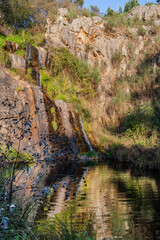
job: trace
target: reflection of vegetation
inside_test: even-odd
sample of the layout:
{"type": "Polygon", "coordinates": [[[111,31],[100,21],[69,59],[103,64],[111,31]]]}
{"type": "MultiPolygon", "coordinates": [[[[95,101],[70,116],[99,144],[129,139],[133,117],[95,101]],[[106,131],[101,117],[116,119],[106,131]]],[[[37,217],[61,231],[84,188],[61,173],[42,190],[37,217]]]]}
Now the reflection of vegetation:
{"type": "Polygon", "coordinates": [[[86,213],[83,217],[80,213],[76,215],[74,207],[68,207],[65,211],[61,213],[56,215],[53,219],[43,220],[38,221],[38,223],[36,231],[38,238],[39,239],[44,239],[48,240],[52,239],[57,240],[63,240],[67,239],[72,240],[86,240],[92,239],[92,240],[96,239],[96,234],[93,228],[93,219],[91,215],[92,214],[86,213]]]}
{"type": "Polygon", "coordinates": [[[152,231],[145,222],[148,221],[148,224],[152,223],[156,215],[156,206],[154,202],[156,198],[158,191],[157,186],[155,180],[150,179],[146,177],[132,177],[129,171],[115,171],[107,167],[102,165],[103,166],[98,166],[91,169],[85,179],[87,183],[87,188],[86,190],[84,184],[81,189],[82,192],[86,191],[86,197],[83,202],[80,202],[82,207],[79,206],[77,211],[81,211],[83,208],[83,203],[85,206],[89,206],[94,209],[94,213],[97,213],[97,206],[102,209],[102,213],[99,212],[97,216],[100,220],[100,215],[103,214],[104,218],[102,218],[101,227],[104,228],[105,236],[108,234],[112,236],[117,236],[123,239],[129,239],[133,240],[136,233],[136,239],[141,240],[143,239],[153,239],[152,231]],[[144,227],[145,233],[141,232],[144,227]],[[107,227],[105,224],[107,221],[107,227]]]}
{"type": "Polygon", "coordinates": [[[33,156],[26,153],[19,153],[13,148],[9,146],[0,146],[0,158],[3,162],[3,158],[5,161],[4,160],[5,165],[7,163],[13,164],[14,162],[19,163],[32,163],[34,160],[33,156]]]}

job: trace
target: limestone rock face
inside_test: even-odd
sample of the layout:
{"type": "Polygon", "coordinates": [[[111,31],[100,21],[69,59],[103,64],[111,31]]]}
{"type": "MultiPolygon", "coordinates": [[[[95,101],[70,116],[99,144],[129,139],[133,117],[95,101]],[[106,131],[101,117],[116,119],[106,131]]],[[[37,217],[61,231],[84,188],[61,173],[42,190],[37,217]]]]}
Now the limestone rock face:
{"type": "Polygon", "coordinates": [[[20,69],[24,70],[25,72],[26,66],[26,62],[24,58],[20,56],[13,54],[10,53],[9,55],[11,63],[11,68],[20,69]]]}
{"type": "Polygon", "coordinates": [[[90,149],[88,144],[85,138],[84,127],[82,130],[82,125],[83,123],[78,114],[75,113],[72,108],[71,104],[68,104],[59,99],[56,99],[54,102],[57,109],[56,110],[56,111],[60,117],[61,121],[61,126],[63,130],[64,135],[68,138],[70,145],[70,147],[75,154],[79,153],[80,152],[88,152],[90,149]]]}
{"type": "Polygon", "coordinates": [[[13,77],[10,75],[8,70],[0,65],[0,87],[1,91],[0,98],[0,145],[4,145],[11,144],[15,149],[19,149],[22,152],[26,152],[29,154],[36,154],[36,157],[41,159],[50,157],[53,151],[58,153],[58,157],[62,157],[64,154],[69,155],[77,155],[81,151],[89,151],[88,146],[84,138],[84,135],[79,123],[79,119],[71,108],[71,106],[61,100],[55,100],[54,102],[46,96],[39,86],[30,84],[21,80],[20,77],[13,77]],[[56,119],[58,127],[56,131],[53,127],[52,122],[54,117],[51,111],[53,107],[57,116],[56,119]]]}
{"type": "MultiPolygon", "coordinates": [[[[98,87],[99,97],[97,100],[98,109],[100,118],[109,119],[107,115],[107,109],[111,101],[111,87],[115,80],[119,78],[119,77],[130,76],[135,73],[135,68],[131,66],[130,62],[131,56],[136,66],[144,58],[145,46],[145,42],[149,41],[152,45],[156,43],[154,39],[156,35],[152,25],[142,25],[146,32],[145,36],[142,36],[138,31],[139,26],[135,24],[135,26],[127,27],[128,26],[113,28],[108,22],[101,18],[96,16],[92,18],[83,16],[79,16],[70,23],[67,20],[67,10],[59,9],[58,18],[53,22],[48,17],[47,21],[45,38],[48,46],[57,47],[64,47],[68,49],[77,57],[87,61],[90,66],[98,66],[101,73],[101,82],[98,87]]],[[[151,6],[140,6],[134,7],[131,13],[126,17],[132,18],[138,15],[142,21],[150,20],[150,19],[154,21],[154,25],[158,25],[160,20],[159,16],[160,14],[160,5],[153,5],[151,6]]]]}
{"type": "Polygon", "coordinates": [[[67,136],[70,142],[72,150],[73,148],[74,150],[75,151],[73,152],[78,153],[78,150],[75,137],[74,138],[74,134],[71,123],[70,122],[70,112],[66,103],[61,100],[57,99],[56,101],[55,99],[55,104],[59,111],[61,116],[62,124],[62,125],[64,129],[65,136],[67,136]]]}
{"type": "Polygon", "coordinates": [[[8,73],[6,73],[7,69],[0,67],[0,87],[1,91],[0,98],[0,110],[1,114],[0,119],[0,144],[7,144],[8,142],[12,142],[13,146],[23,152],[26,152],[30,154],[36,153],[37,154],[43,155],[43,150],[45,150],[49,153],[51,149],[51,145],[49,141],[48,122],[45,104],[44,103],[44,96],[42,90],[37,86],[28,84],[16,78],[11,77],[8,73]]]}
{"type": "Polygon", "coordinates": [[[157,18],[159,18],[160,14],[160,5],[152,5],[150,6],[136,6],[132,9],[131,13],[127,16],[130,17],[140,16],[138,17],[142,20],[153,20],[157,18]]]}
{"type": "Polygon", "coordinates": [[[59,9],[57,20],[55,22],[51,22],[49,18],[47,21],[46,32],[46,40],[49,45],[55,47],[66,47],[76,56],[83,59],[83,60],[87,60],[89,64],[93,66],[97,62],[101,68],[103,61],[110,65],[111,58],[115,53],[121,49],[125,38],[120,35],[122,34],[116,35],[115,40],[111,37],[107,36],[104,30],[105,26],[105,22],[101,18],[96,16],[91,19],[91,18],[83,16],[84,17],[78,17],[71,22],[73,23],[69,23],[66,18],[67,10],[59,9]]]}

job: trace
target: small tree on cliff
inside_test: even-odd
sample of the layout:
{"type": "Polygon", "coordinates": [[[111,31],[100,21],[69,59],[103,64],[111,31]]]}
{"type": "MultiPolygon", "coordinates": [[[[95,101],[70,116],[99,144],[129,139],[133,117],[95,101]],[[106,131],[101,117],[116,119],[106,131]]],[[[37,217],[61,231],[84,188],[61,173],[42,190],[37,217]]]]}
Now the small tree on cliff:
{"type": "Polygon", "coordinates": [[[74,3],[81,7],[82,8],[84,4],[84,0],[74,0],[74,3]]]}
{"type": "Polygon", "coordinates": [[[124,12],[127,12],[131,11],[133,7],[140,5],[138,2],[138,0],[129,0],[125,5],[124,12]]]}
{"type": "Polygon", "coordinates": [[[24,28],[32,26],[33,22],[35,24],[45,24],[46,22],[46,17],[48,16],[49,12],[55,13],[57,9],[57,1],[55,0],[49,1],[51,0],[44,0],[46,1],[40,0],[0,0],[0,9],[2,13],[2,17],[5,23],[10,25],[14,27],[15,28],[24,28]]]}
{"type": "Polygon", "coordinates": [[[99,14],[100,12],[99,8],[95,5],[96,6],[92,5],[91,6],[91,11],[96,14],[99,14]]]}

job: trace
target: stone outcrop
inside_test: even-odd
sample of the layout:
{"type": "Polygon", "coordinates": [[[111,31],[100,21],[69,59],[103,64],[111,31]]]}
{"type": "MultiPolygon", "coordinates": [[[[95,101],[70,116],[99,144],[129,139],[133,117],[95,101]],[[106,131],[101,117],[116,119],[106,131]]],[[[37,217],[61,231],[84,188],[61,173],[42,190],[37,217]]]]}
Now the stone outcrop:
{"type": "Polygon", "coordinates": [[[13,54],[10,53],[9,55],[11,64],[11,68],[20,69],[24,71],[25,71],[26,67],[26,62],[24,58],[20,56],[13,54]]]}
{"type": "Polygon", "coordinates": [[[89,151],[89,147],[85,140],[83,132],[80,125],[78,115],[73,111],[71,106],[60,100],[55,100],[54,102],[48,98],[48,96],[44,94],[42,90],[39,86],[30,84],[23,81],[16,77],[12,78],[6,68],[0,66],[0,86],[1,90],[0,101],[0,110],[1,114],[0,119],[0,145],[4,144],[8,144],[23,152],[26,152],[42,159],[50,156],[52,152],[58,152],[58,156],[54,155],[58,158],[65,155],[76,155],[81,151],[89,151]],[[52,125],[54,119],[57,123],[57,130],[54,129],[52,125]],[[56,117],[52,114],[51,109],[55,109],[56,117]]]}
{"type": "Polygon", "coordinates": [[[8,51],[13,53],[18,50],[19,47],[18,44],[15,43],[11,41],[6,41],[6,44],[5,49],[8,51]]]}
{"type": "Polygon", "coordinates": [[[154,20],[158,18],[160,18],[160,5],[152,5],[150,6],[136,6],[132,9],[131,13],[127,16],[130,17],[134,17],[138,16],[140,19],[145,21],[148,20],[154,20]]]}
{"type": "Polygon", "coordinates": [[[80,152],[86,152],[90,151],[90,147],[91,145],[87,136],[84,129],[82,120],[81,120],[79,115],[76,113],[74,111],[71,104],[68,104],[64,102],[61,100],[58,99],[54,101],[56,108],[55,112],[56,111],[59,117],[58,116],[57,120],[59,119],[61,123],[62,131],[67,138],[69,139],[70,145],[75,154],[79,153],[80,152]]]}
{"type": "Polygon", "coordinates": [[[43,156],[43,150],[50,152],[51,150],[51,145],[48,138],[49,134],[48,129],[48,125],[47,114],[45,110],[44,98],[43,93],[39,87],[34,85],[30,85],[16,78],[11,77],[6,71],[7,70],[0,66],[0,87],[1,91],[0,98],[0,110],[1,114],[0,119],[0,144],[6,144],[8,143],[23,152],[31,153],[31,154],[35,153],[43,156]]]}
{"type": "Polygon", "coordinates": [[[0,22],[0,33],[6,36],[7,36],[13,33],[13,31],[5,26],[5,25],[0,22]]]}
{"type": "Polygon", "coordinates": [[[38,55],[38,65],[44,67],[46,66],[46,63],[48,54],[47,50],[41,47],[37,47],[38,55]]]}
{"type": "Polygon", "coordinates": [[[91,19],[91,18],[83,16],[84,17],[78,17],[71,22],[73,23],[68,23],[66,16],[67,12],[66,9],[59,9],[58,17],[54,23],[50,21],[50,19],[47,20],[46,33],[46,38],[48,45],[55,47],[66,47],[76,56],[83,59],[83,60],[87,60],[90,65],[97,63],[101,66],[105,63],[110,68],[111,59],[114,54],[122,49],[123,54],[126,55],[125,42],[124,37],[120,34],[115,34],[115,36],[108,36],[105,32],[105,22],[101,18],[96,16],[91,19]]]}
{"type": "MultiPolygon", "coordinates": [[[[92,66],[98,66],[101,73],[101,82],[98,87],[99,97],[96,104],[98,106],[96,110],[99,114],[99,122],[103,119],[107,122],[110,118],[106,113],[112,98],[111,95],[111,87],[114,81],[120,77],[126,76],[130,76],[135,73],[135,69],[129,62],[131,58],[132,58],[136,66],[144,57],[146,49],[145,42],[149,43],[153,46],[157,44],[155,43],[156,29],[154,32],[153,26],[142,24],[141,28],[144,28],[145,36],[139,32],[139,25],[129,27],[127,26],[114,28],[105,20],[96,16],[92,18],[79,16],[70,23],[67,20],[67,9],[59,9],[57,18],[54,22],[47,18],[46,32],[45,36],[47,45],[53,47],[64,47],[68,49],[76,56],[88,62],[92,66]]],[[[159,20],[160,6],[158,5],[154,5],[150,6],[140,6],[133,8],[132,12],[126,18],[131,18],[139,14],[141,20],[145,20],[154,19],[154,24],[157,25],[159,20]]]]}

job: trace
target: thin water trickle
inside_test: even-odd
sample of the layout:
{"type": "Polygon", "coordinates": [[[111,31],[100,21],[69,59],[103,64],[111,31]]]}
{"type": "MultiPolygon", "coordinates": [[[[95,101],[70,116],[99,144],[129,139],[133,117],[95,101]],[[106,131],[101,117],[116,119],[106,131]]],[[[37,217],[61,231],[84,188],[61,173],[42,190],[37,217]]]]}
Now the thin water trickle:
{"type": "Polygon", "coordinates": [[[90,151],[94,151],[94,149],[85,131],[84,127],[83,122],[80,116],[79,115],[79,120],[81,127],[81,129],[83,133],[84,138],[90,150],[90,151]]]}

